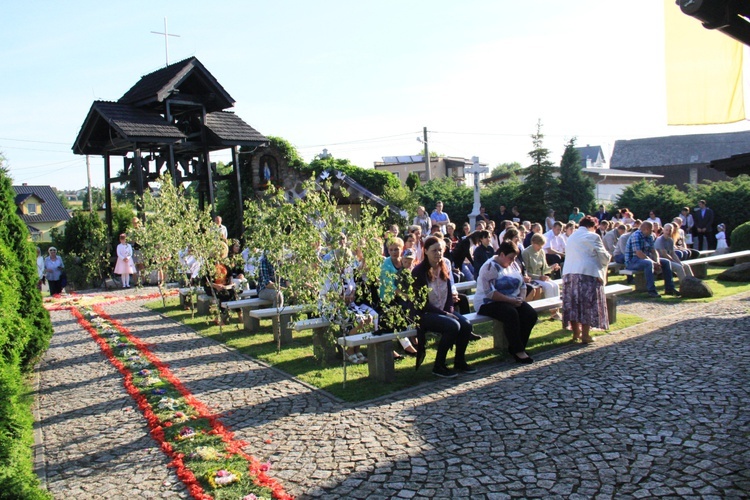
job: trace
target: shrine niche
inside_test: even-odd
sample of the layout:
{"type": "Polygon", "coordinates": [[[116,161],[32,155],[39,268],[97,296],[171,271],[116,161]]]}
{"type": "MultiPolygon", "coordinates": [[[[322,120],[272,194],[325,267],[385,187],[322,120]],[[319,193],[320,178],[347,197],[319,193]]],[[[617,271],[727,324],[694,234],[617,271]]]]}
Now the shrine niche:
{"type": "Polygon", "coordinates": [[[278,187],[280,178],[279,173],[279,163],[276,157],[270,154],[265,154],[259,158],[259,169],[258,189],[266,189],[271,185],[275,185],[278,187]]]}
{"type": "MultiPolygon", "coordinates": [[[[101,155],[104,160],[107,227],[111,237],[112,219],[111,184],[126,183],[140,196],[165,172],[170,173],[176,185],[196,181],[200,207],[204,209],[206,202],[214,209],[214,186],[216,181],[232,178],[238,187],[237,200],[243,200],[239,155],[240,146],[252,155],[255,149],[268,143],[268,139],[228,109],[234,106],[234,100],[197,58],[191,57],[144,76],[117,101],[94,101],[85,119],[72,148],[75,154],[88,155],[101,155]],[[231,173],[218,176],[215,163],[211,163],[211,152],[232,149],[231,173]],[[122,157],[122,168],[119,175],[112,177],[110,158],[114,156],[122,157]]],[[[278,161],[268,164],[270,175],[268,181],[282,178],[278,161]]],[[[241,219],[243,207],[239,201],[237,208],[241,219]]]]}

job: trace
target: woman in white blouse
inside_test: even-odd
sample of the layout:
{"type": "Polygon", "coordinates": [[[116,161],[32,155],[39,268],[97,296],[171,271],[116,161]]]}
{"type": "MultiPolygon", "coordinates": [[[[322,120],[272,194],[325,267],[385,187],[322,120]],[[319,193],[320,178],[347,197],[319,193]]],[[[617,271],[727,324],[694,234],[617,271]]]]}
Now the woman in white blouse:
{"type": "Polygon", "coordinates": [[[477,314],[488,316],[503,323],[503,329],[508,342],[508,350],[518,363],[530,364],[534,361],[525,351],[532,330],[538,319],[537,313],[532,306],[523,300],[526,294],[524,278],[519,269],[513,264],[519,254],[518,246],[512,241],[506,239],[500,245],[494,257],[486,262],[481,268],[478,273],[475,301],[475,307],[480,304],[477,314]]]}
{"type": "Polygon", "coordinates": [[[590,327],[605,329],[609,327],[604,285],[610,256],[604,247],[601,238],[594,232],[598,222],[595,217],[587,216],[581,220],[579,228],[569,237],[566,246],[566,257],[563,268],[563,325],[570,323],[573,330],[573,340],[588,343],[595,341],[590,335],[590,327]]]}

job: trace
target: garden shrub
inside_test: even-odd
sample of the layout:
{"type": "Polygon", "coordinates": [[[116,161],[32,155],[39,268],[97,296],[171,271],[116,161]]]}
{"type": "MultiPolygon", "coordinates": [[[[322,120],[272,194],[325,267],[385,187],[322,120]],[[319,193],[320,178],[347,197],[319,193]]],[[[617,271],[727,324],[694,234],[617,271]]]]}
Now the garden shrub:
{"type": "Polygon", "coordinates": [[[740,225],[734,229],[731,233],[731,249],[734,253],[734,251],[750,250],[750,221],[740,225]]]}
{"type": "Polygon", "coordinates": [[[107,250],[108,245],[105,226],[96,213],[77,210],[66,224],[64,232],[52,230],[52,239],[58,250],[58,254],[63,258],[69,283],[73,283],[75,287],[81,289],[100,285],[109,273],[109,262],[107,250]]]}
{"type": "Polygon", "coordinates": [[[635,218],[645,220],[649,215],[649,211],[654,210],[663,223],[671,222],[671,219],[679,215],[681,209],[685,206],[697,205],[697,200],[691,204],[689,195],[681,191],[674,185],[658,184],[644,179],[629,186],[619,196],[615,205],[619,208],[629,208],[635,218]]]}

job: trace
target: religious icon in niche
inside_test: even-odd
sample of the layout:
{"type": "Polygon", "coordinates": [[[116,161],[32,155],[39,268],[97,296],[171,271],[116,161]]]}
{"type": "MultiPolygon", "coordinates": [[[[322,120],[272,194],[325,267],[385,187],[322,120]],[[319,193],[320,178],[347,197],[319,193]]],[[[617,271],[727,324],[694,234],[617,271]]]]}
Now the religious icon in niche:
{"type": "Polygon", "coordinates": [[[259,183],[260,187],[267,187],[272,184],[274,184],[279,179],[278,174],[277,160],[272,156],[266,155],[260,158],[260,162],[259,183]]]}

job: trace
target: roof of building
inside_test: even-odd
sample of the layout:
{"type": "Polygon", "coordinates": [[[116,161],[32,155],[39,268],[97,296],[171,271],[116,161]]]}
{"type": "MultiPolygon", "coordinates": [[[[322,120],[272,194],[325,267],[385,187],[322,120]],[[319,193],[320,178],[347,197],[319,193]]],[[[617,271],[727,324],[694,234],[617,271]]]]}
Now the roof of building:
{"type": "Polygon", "coordinates": [[[714,160],[750,152],[750,131],[712,134],[700,134],[658,137],[628,140],[616,140],[610,164],[612,168],[629,168],[666,166],[696,164],[707,164],[714,160]]]}
{"type": "Polygon", "coordinates": [[[157,112],[135,107],[131,105],[106,101],[94,101],[72,148],[75,154],[116,154],[118,148],[115,139],[126,140],[128,144],[122,143],[121,147],[127,152],[132,149],[132,143],[169,143],[179,141],[187,137],[177,127],[169,123],[157,112]]]}
{"type": "Polygon", "coordinates": [[[581,165],[584,169],[587,164],[587,159],[591,159],[591,163],[595,163],[600,156],[601,156],[603,163],[606,163],[603,152],[601,146],[592,146],[588,145],[581,147],[575,147],[574,149],[578,152],[581,159],[581,165]]]}
{"type": "Polygon", "coordinates": [[[196,57],[191,57],[184,60],[176,62],[144,76],[119,99],[118,103],[133,104],[139,106],[162,102],[168,97],[178,94],[201,95],[210,96],[209,100],[204,103],[209,111],[215,111],[232,107],[235,101],[196,57]]]}
{"type": "MultiPolygon", "coordinates": [[[[404,164],[424,164],[424,155],[412,155],[410,156],[390,156],[382,157],[383,161],[381,162],[375,162],[375,167],[380,166],[404,164]]],[[[430,162],[438,161],[442,159],[446,162],[455,163],[460,163],[470,167],[473,164],[471,159],[461,157],[443,156],[430,156],[430,162]]],[[[487,164],[480,162],[480,165],[487,166],[487,164]]]]}
{"type": "Polygon", "coordinates": [[[596,175],[604,177],[616,177],[645,178],[662,178],[662,175],[646,173],[600,167],[588,167],[586,168],[582,168],[582,172],[596,175]]]}
{"type": "Polygon", "coordinates": [[[219,142],[227,146],[239,145],[240,146],[250,146],[263,144],[268,142],[268,139],[232,112],[223,111],[219,111],[206,114],[206,126],[219,142]]]}
{"type": "Polygon", "coordinates": [[[16,194],[15,200],[18,205],[33,195],[40,199],[42,203],[42,209],[40,214],[32,215],[22,214],[19,205],[17,213],[26,224],[29,225],[37,223],[67,221],[71,218],[69,213],[64,207],[52,188],[49,186],[12,186],[16,194]]]}
{"type": "MultiPolygon", "coordinates": [[[[645,173],[601,167],[588,167],[580,169],[583,173],[599,177],[613,177],[637,179],[663,178],[663,175],[645,173]]],[[[485,184],[490,184],[496,182],[504,181],[514,175],[523,177],[527,166],[519,171],[512,173],[507,172],[490,177],[480,181],[485,184]]],[[[555,165],[551,167],[556,174],[560,167],[555,165]]]]}

